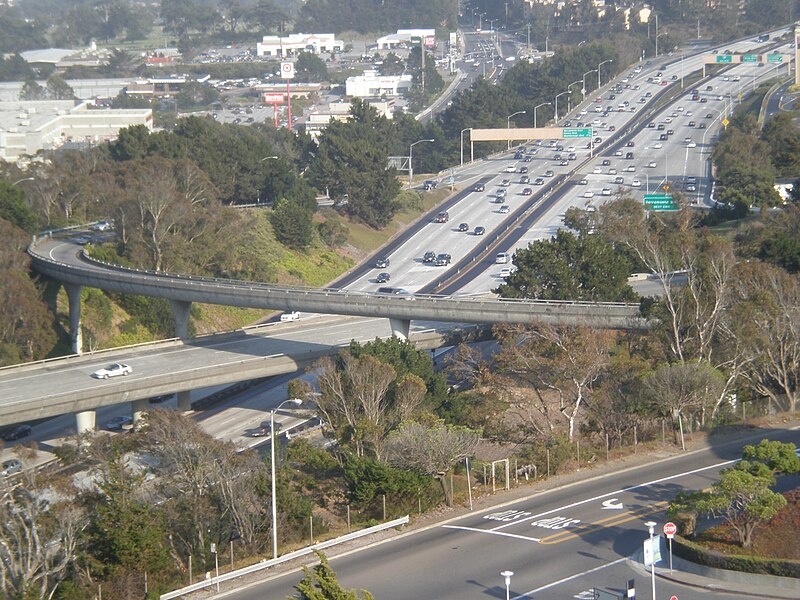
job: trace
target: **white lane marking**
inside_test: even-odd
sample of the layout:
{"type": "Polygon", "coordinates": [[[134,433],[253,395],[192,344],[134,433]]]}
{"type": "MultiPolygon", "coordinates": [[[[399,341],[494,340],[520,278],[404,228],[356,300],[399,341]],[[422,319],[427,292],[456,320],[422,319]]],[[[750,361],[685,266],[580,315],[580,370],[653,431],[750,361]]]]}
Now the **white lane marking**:
{"type": "Polygon", "coordinates": [[[637,485],[624,488],[579,501],[538,514],[525,519],[522,519],[495,527],[490,531],[496,531],[519,523],[528,520],[537,519],[558,512],[562,512],[568,509],[585,504],[638,489],[645,488],[656,484],[705,471],[714,469],[733,464],[741,459],[734,459],[708,466],[676,474],[637,485]]]}
{"type": "Polygon", "coordinates": [[[608,509],[619,510],[623,509],[623,503],[616,498],[611,498],[602,502],[602,509],[608,509]]]}
{"type": "Polygon", "coordinates": [[[531,598],[533,594],[549,589],[556,586],[607,568],[628,560],[627,557],[623,557],[614,561],[599,566],[573,575],[540,587],[529,591],[523,594],[514,597],[513,600],[520,600],[526,598],[531,598]]]}
{"type": "Polygon", "coordinates": [[[522,535],[503,532],[499,532],[489,529],[490,530],[463,526],[445,525],[441,527],[443,528],[461,530],[474,532],[501,536],[526,540],[526,541],[539,542],[541,539],[522,535]]]}
{"type": "Polygon", "coordinates": [[[566,517],[559,516],[557,517],[552,517],[548,519],[542,519],[535,521],[530,525],[533,527],[540,527],[548,529],[562,529],[581,523],[581,519],[573,519],[566,517]]]}

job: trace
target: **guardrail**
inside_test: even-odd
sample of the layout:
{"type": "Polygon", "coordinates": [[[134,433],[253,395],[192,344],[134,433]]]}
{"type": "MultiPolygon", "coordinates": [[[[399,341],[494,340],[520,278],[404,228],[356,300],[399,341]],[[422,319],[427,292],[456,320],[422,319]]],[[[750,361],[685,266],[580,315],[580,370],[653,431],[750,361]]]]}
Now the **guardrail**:
{"type": "Polygon", "coordinates": [[[326,541],[318,543],[270,560],[264,560],[254,565],[223,574],[218,577],[213,577],[180,589],[160,595],[160,600],[170,600],[227,581],[263,570],[310,554],[315,551],[320,550],[378,532],[408,524],[410,516],[405,516],[400,518],[326,541]]]}

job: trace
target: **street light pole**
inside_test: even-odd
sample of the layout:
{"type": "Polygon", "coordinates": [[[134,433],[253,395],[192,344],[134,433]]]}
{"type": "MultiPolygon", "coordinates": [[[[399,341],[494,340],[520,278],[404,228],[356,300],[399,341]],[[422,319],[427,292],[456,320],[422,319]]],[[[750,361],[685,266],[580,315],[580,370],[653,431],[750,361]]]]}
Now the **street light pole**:
{"type": "Polygon", "coordinates": [[[613,59],[608,59],[604,61],[603,61],[598,64],[597,72],[598,82],[598,90],[600,89],[601,85],[601,77],[600,68],[605,64],[614,62],[613,61],[613,59]]]}
{"type": "Polygon", "coordinates": [[[515,574],[511,571],[507,570],[500,573],[500,575],[504,578],[506,589],[506,600],[510,600],[510,589],[511,577],[515,574]]]}
{"type": "Polygon", "coordinates": [[[655,575],[655,550],[653,545],[654,537],[654,530],[657,523],[653,521],[648,521],[643,524],[648,528],[651,552],[651,580],[652,600],[656,600],[655,575]]]}
{"type": "Polygon", "coordinates": [[[552,104],[551,102],[544,102],[534,107],[533,114],[534,112],[534,119],[533,121],[535,130],[537,127],[537,112],[536,114],[537,109],[543,106],[549,105],[553,105],[552,104]]]}
{"type": "Polygon", "coordinates": [[[302,404],[302,400],[296,398],[292,398],[284,401],[270,412],[270,440],[271,468],[271,498],[272,520],[272,551],[273,559],[277,559],[277,515],[276,492],[276,474],[275,451],[275,425],[274,420],[275,412],[281,408],[285,404],[289,403],[298,406],[302,404]]]}
{"type": "Polygon", "coordinates": [[[566,91],[556,95],[555,98],[555,112],[554,119],[556,123],[557,123],[559,119],[558,114],[558,98],[561,96],[569,93],[569,90],[566,91]]]}
{"type": "MultiPolygon", "coordinates": [[[[523,111],[518,111],[512,114],[507,117],[507,129],[510,130],[510,119],[517,115],[522,114],[526,114],[526,110],[521,110],[523,111]]],[[[507,141],[507,149],[510,149],[511,145],[511,141],[509,138],[507,141]]]]}
{"type": "Polygon", "coordinates": [[[581,84],[582,82],[583,81],[579,80],[568,85],[568,89],[567,87],[569,93],[568,98],[568,107],[567,113],[568,115],[571,111],[571,97],[572,91],[571,93],[571,88],[575,85],[581,84]]]}
{"type": "Polygon", "coordinates": [[[409,190],[412,186],[413,170],[413,148],[416,144],[424,142],[434,142],[434,139],[422,139],[424,140],[419,140],[410,144],[409,153],[409,190]]]}
{"type": "Polygon", "coordinates": [[[598,69],[593,69],[583,74],[582,81],[582,90],[583,100],[585,100],[586,94],[586,76],[591,73],[596,72],[598,72],[598,69]]]}
{"type": "Polygon", "coordinates": [[[464,158],[463,154],[464,148],[464,140],[463,136],[464,132],[473,130],[471,129],[473,128],[466,128],[461,130],[460,137],[461,146],[460,147],[460,163],[462,167],[464,163],[464,158]]]}
{"type": "Polygon", "coordinates": [[[12,187],[15,186],[24,181],[32,181],[36,179],[33,177],[26,177],[24,178],[18,179],[18,180],[12,183],[11,184],[12,187]]]}

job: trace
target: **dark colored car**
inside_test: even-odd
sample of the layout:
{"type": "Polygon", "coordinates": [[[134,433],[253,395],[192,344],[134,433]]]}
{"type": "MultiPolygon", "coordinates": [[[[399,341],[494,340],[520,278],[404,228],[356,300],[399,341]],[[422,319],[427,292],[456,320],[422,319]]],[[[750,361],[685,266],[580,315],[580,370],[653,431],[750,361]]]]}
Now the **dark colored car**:
{"type": "Polygon", "coordinates": [[[468,223],[460,223],[458,226],[457,230],[460,232],[466,232],[469,230],[469,226],[468,223]]]}
{"type": "Polygon", "coordinates": [[[389,273],[387,272],[382,272],[377,275],[376,280],[377,283],[384,283],[389,282],[391,277],[389,273]]]}
{"type": "Polygon", "coordinates": [[[423,185],[424,190],[428,191],[436,189],[437,185],[436,181],[430,180],[426,180],[423,185]]]}
{"type": "Polygon", "coordinates": [[[2,440],[10,441],[17,440],[30,435],[32,430],[30,425],[24,424],[15,427],[11,429],[5,431],[2,435],[2,440]]]}
{"type": "Polygon", "coordinates": [[[390,261],[388,257],[382,257],[377,260],[375,264],[375,268],[388,268],[390,264],[390,261]]]}
{"type": "Polygon", "coordinates": [[[428,251],[424,254],[423,258],[423,262],[428,263],[434,262],[436,259],[436,253],[433,251],[428,251]]]}
{"type": "Polygon", "coordinates": [[[473,191],[477,192],[481,192],[485,191],[485,185],[482,183],[478,183],[474,186],[473,191]]]}
{"type": "Polygon", "coordinates": [[[527,166],[523,166],[519,168],[519,172],[520,174],[524,174],[528,172],[528,168],[527,166]]]}
{"type": "Polygon", "coordinates": [[[603,159],[601,164],[603,165],[601,166],[609,166],[611,165],[611,161],[608,159],[603,159]]]}
{"type": "Polygon", "coordinates": [[[155,396],[148,399],[148,402],[152,404],[157,404],[162,403],[172,398],[174,394],[165,394],[163,395],[155,396]]]}
{"type": "MultiPolygon", "coordinates": [[[[255,429],[250,432],[250,437],[266,437],[270,436],[271,432],[271,427],[270,421],[263,421],[259,427],[255,429]]],[[[280,432],[282,428],[281,422],[275,420],[275,432],[276,434],[280,432]]]]}
{"type": "Polygon", "coordinates": [[[520,179],[520,183],[522,184],[526,184],[530,183],[530,177],[527,175],[523,175],[520,179]]]}
{"type": "Polygon", "coordinates": [[[524,196],[528,196],[532,195],[532,188],[527,187],[522,190],[522,195],[524,196]]]}
{"type": "Polygon", "coordinates": [[[450,264],[451,260],[451,254],[442,253],[437,256],[434,264],[437,266],[446,266],[450,264]]]}
{"type": "Polygon", "coordinates": [[[474,230],[474,235],[479,236],[481,236],[485,234],[485,228],[481,226],[477,226],[474,230]]]}

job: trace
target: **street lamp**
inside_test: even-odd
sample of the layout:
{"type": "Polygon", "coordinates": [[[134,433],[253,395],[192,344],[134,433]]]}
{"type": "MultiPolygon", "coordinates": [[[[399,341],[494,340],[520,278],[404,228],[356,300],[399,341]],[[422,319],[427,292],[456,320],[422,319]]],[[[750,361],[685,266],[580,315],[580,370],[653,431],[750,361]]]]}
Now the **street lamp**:
{"type": "Polygon", "coordinates": [[[651,552],[651,580],[652,600],[656,600],[655,577],[655,552],[653,544],[655,527],[657,523],[653,521],[648,521],[643,524],[648,528],[651,552]]]}
{"type": "Polygon", "coordinates": [[[568,115],[571,111],[571,95],[572,93],[571,88],[575,85],[581,84],[582,82],[583,81],[579,80],[568,85],[567,91],[569,92],[568,101],[568,109],[567,113],[568,115]]]}
{"type": "Polygon", "coordinates": [[[424,142],[434,142],[434,139],[423,139],[417,141],[410,144],[409,153],[409,188],[411,188],[413,175],[413,148],[416,144],[424,142]]]}
{"type": "Polygon", "coordinates": [[[598,78],[598,90],[601,86],[601,79],[600,68],[605,64],[614,62],[613,61],[613,59],[608,59],[604,61],[603,61],[598,64],[597,72],[598,78]]]}
{"type": "Polygon", "coordinates": [[[511,577],[515,574],[511,571],[507,570],[500,573],[500,575],[504,578],[506,589],[506,600],[510,600],[510,589],[511,577]]]}
{"type": "Polygon", "coordinates": [[[279,157],[275,155],[271,156],[268,156],[261,159],[260,158],[260,162],[262,162],[271,159],[279,159],[279,157]]]}
{"type": "MultiPolygon", "coordinates": [[[[510,129],[510,120],[515,116],[521,114],[526,114],[526,110],[521,110],[523,111],[518,111],[512,114],[507,117],[507,129],[511,130],[510,129]]],[[[511,141],[509,138],[507,141],[508,144],[507,149],[510,149],[511,145],[511,141]]]]}
{"type": "Polygon", "coordinates": [[[271,468],[271,497],[272,519],[272,551],[273,559],[277,559],[277,515],[276,492],[276,478],[275,455],[275,424],[274,420],[275,412],[280,409],[283,405],[288,403],[297,406],[302,405],[302,400],[297,398],[292,398],[284,401],[270,412],[270,440],[271,468]]]}
{"type": "Polygon", "coordinates": [[[583,98],[585,101],[586,93],[586,76],[590,74],[591,73],[598,72],[598,69],[593,69],[583,74],[582,81],[583,85],[582,88],[582,92],[583,98]]]}
{"type": "Polygon", "coordinates": [[[556,95],[555,98],[555,112],[554,119],[557,124],[558,121],[558,98],[563,95],[571,93],[569,91],[569,90],[566,91],[556,95]]]}
{"type": "Polygon", "coordinates": [[[537,109],[543,106],[550,106],[553,104],[550,102],[544,102],[534,107],[533,114],[534,114],[534,118],[533,122],[534,124],[534,128],[537,128],[537,112],[536,114],[537,109]]]}
{"type": "Polygon", "coordinates": [[[32,181],[36,179],[33,177],[24,177],[26,178],[22,178],[12,183],[11,184],[12,187],[15,186],[24,181],[32,181]]]}
{"type": "Polygon", "coordinates": [[[461,144],[460,148],[461,166],[463,166],[464,160],[463,154],[464,150],[464,140],[463,136],[464,132],[473,130],[471,129],[473,128],[466,128],[461,130],[460,137],[461,144]]]}

